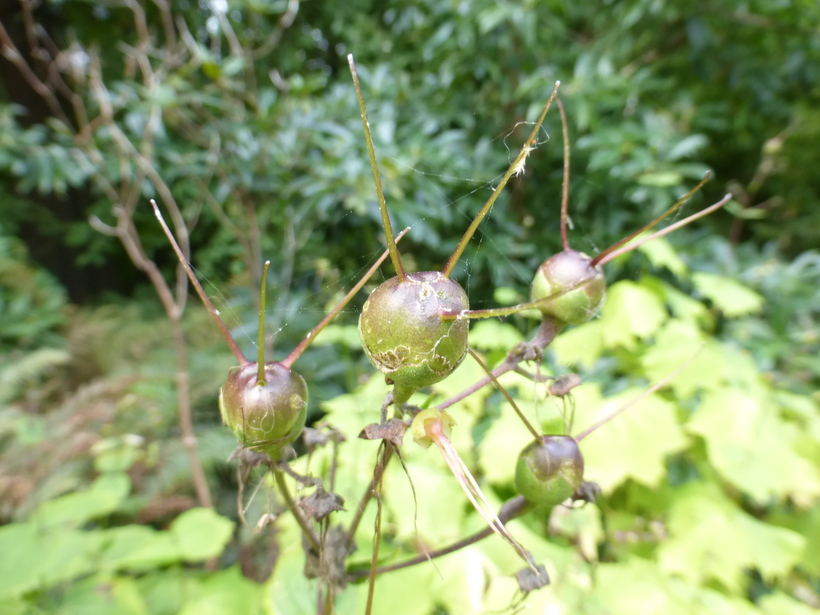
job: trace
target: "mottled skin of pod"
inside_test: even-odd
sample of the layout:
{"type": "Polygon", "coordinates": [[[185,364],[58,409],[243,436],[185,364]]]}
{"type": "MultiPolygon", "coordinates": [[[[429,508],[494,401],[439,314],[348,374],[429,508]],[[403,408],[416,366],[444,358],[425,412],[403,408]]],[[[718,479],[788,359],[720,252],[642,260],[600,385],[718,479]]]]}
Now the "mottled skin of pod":
{"type": "Polygon", "coordinates": [[[264,383],[258,380],[258,363],[250,363],[230,369],[228,380],[220,389],[219,405],[223,423],[231,429],[244,447],[268,454],[274,461],[279,459],[285,447],[294,441],[302,433],[306,419],[308,393],[306,383],[300,375],[278,362],[267,362],[264,366],[264,383]]]}
{"type": "Polygon", "coordinates": [[[570,436],[546,435],[531,443],[520,452],[516,465],[515,474],[515,489],[528,500],[536,504],[557,505],[569,498],[583,482],[584,462],[576,440],[570,436]]]}
{"type": "Polygon", "coordinates": [[[451,373],[461,362],[466,354],[469,324],[467,319],[443,319],[442,315],[453,314],[469,309],[468,297],[459,284],[437,272],[407,273],[404,281],[394,277],[384,282],[371,293],[364,305],[359,320],[359,332],[365,352],[373,365],[395,384],[393,402],[399,404],[406,402],[415,390],[439,382],[451,373]]]}
{"type": "Polygon", "coordinates": [[[546,316],[551,317],[564,324],[581,324],[590,320],[598,311],[603,302],[606,289],[606,282],[602,268],[589,266],[592,258],[585,254],[574,250],[567,250],[554,255],[542,263],[537,271],[531,287],[531,300],[542,299],[558,293],[563,293],[539,306],[539,310],[546,316]]]}

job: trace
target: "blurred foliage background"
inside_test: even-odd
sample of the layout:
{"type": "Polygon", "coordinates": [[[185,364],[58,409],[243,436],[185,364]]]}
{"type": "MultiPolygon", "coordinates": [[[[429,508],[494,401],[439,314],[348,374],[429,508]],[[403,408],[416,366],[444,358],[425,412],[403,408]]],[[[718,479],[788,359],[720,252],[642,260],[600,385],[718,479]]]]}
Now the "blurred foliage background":
{"type": "MultiPolygon", "coordinates": [[[[726,209],[608,266],[611,295],[600,319],[562,334],[545,358],[544,373],[580,372],[585,383],[575,394],[576,432],[617,401],[647,387],[706,345],[691,369],[584,443],[588,479],[600,482],[604,493],[597,505],[532,513],[512,524],[514,534],[547,565],[554,584],[525,600],[549,613],[811,613],[820,608],[820,397],[820,206],[820,6],[811,0],[730,2],[393,1],[303,2],[296,0],[19,0],[0,7],[0,389],[0,607],[4,613],[316,613],[297,533],[288,515],[258,533],[238,524],[236,467],[226,460],[236,442],[218,419],[216,392],[233,360],[198,302],[176,324],[157,294],[162,279],[181,305],[175,259],[147,203],[155,197],[184,237],[198,273],[246,352],[253,353],[261,262],[269,258],[269,352],[283,358],[381,252],[385,243],[346,55],[355,52],[394,225],[413,229],[400,246],[413,269],[440,269],[464,229],[514,156],[556,79],[570,120],[573,174],[569,189],[573,247],[593,254],[653,218],[711,169],[713,177],[680,216],[733,193],[726,209]],[[190,386],[187,399],[215,512],[199,508],[178,415],[176,325],[185,335],[190,386]]],[[[456,272],[476,309],[523,300],[537,264],[557,250],[562,164],[558,115],[551,113],[526,169],[501,196],[456,272]]],[[[296,366],[311,386],[310,421],[330,421],[350,438],[340,448],[340,490],[351,510],[373,472],[374,446],[354,438],[376,415],[385,391],[356,342],[355,321],[364,292],[296,366]]],[[[474,613],[513,609],[515,561],[493,538],[440,561],[379,578],[377,613],[474,613]]],[[[384,553],[393,560],[461,538],[481,526],[434,453],[404,445],[419,501],[417,505],[399,472],[387,475],[384,553]]],[[[457,445],[497,503],[512,495],[512,462],[527,438],[499,395],[488,389],[456,408],[457,445]]],[[[538,325],[518,316],[476,326],[472,344],[494,362],[538,325]]],[[[506,383],[545,429],[561,431],[559,407],[538,388],[511,377],[506,383]]],[[[255,475],[251,522],[282,510],[267,480],[255,475]]],[[[480,376],[467,364],[433,393],[448,396],[480,376]]],[[[353,585],[340,596],[336,612],[360,612],[364,585],[353,585]]],[[[372,524],[363,523],[356,558],[367,561],[372,544],[372,524]]],[[[310,456],[313,472],[328,466],[329,449],[310,456]]]]}

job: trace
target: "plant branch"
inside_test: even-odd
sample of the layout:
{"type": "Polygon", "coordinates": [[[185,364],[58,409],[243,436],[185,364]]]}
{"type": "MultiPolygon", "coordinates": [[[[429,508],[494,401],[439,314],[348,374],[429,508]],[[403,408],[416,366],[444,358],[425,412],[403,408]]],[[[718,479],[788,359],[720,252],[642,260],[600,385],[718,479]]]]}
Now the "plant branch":
{"type": "MultiPolygon", "coordinates": [[[[378,567],[378,557],[381,538],[381,528],[383,508],[381,493],[383,473],[381,473],[378,481],[374,484],[373,495],[375,496],[377,504],[377,512],[374,527],[374,544],[371,559],[366,610],[366,615],[371,615],[378,567]]],[[[383,443],[381,466],[386,466],[388,451],[393,449],[392,444],[385,440],[383,443]]]]}
{"type": "Polygon", "coordinates": [[[354,61],[353,54],[348,54],[348,60],[361,113],[364,129],[367,148],[373,174],[384,228],[390,256],[398,278],[403,282],[406,277],[396,245],[384,195],[377,163],[373,141],[365,105],[354,61]]]}
{"type": "Polygon", "coordinates": [[[514,160],[489,198],[469,226],[460,240],[441,273],[443,277],[449,277],[452,273],[467,245],[477,229],[490,210],[503,189],[511,178],[519,171],[520,166],[532,150],[532,145],[535,140],[552,102],[556,96],[560,81],[556,81],[554,88],[532,131],[514,160]]]}
{"type": "Polygon", "coordinates": [[[484,377],[460,393],[437,405],[436,409],[443,410],[462,400],[492,382],[492,377],[498,378],[504,374],[515,369],[520,362],[532,360],[539,358],[544,349],[550,344],[561,329],[561,325],[550,318],[544,318],[536,334],[530,342],[519,344],[508,354],[504,361],[491,371],[492,376],[488,375],[484,377]]]}
{"type": "Polygon", "coordinates": [[[207,481],[197,450],[196,438],[194,432],[190,396],[190,380],[188,368],[187,352],[183,329],[180,319],[170,318],[173,330],[177,367],[176,373],[179,422],[182,438],[182,442],[188,457],[195,489],[200,506],[209,508],[213,505],[207,481]]]}
{"type": "Polygon", "coordinates": [[[686,218],[668,226],[648,236],[644,237],[633,243],[622,247],[609,253],[603,258],[597,257],[590,262],[591,268],[597,264],[602,266],[621,255],[629,252],[654,239],[662,237],[686,225],[719,209],[732,199],[732,194],[728,193],[720,201],[686,218]]]}
{"type": "MultiPolygon", "coordinates": [[[[432,560],[454,552],[478,542],[490,536],[495,532],[489,526],[472,535],[441,549],[425,553],[411,559],[395,564],[379,567],[376,571],[377,575],[405,568],[432,560]]],[[[499,510],[497,517],[504,524],[527,513],[533,506],[524,497],[519,495],[505,502],[499,510]]],[[[354,578],[360,578],[369,575],[370,570],[358,570],[349,572],[350,576],[354,578]]]]}
{"type": "Polygon", "coordinates": [[[375,489],[382,479],[384,473],[394,451],[393,445],[388,445],[380,463],[376,467],[372,478],[359,503],[352,521],[347,533],[347,544],[352,545],[358,527],[362,519],[368,503],[375,493],[375,489]]]}
{"type": "Polygon", "coordinates": [[[693,363],[703,349],[702,345],[687,361],[637,396],[624,404],[603,418],[593,424],[584,430],[574,439],[579,442],[596,430],[621,414],[635,404],[649,395],[653,393],[665,385],[693,363]]]}
{"type": "Polygon", "coordinates": [[[588,275],[573,284],[556,291],[547,296],[517,305],[498,308],[493,308],[481,310],[463,310],[459,312],[449,312],[440,314],[441,320],[455,320],[463,318],[474,319],[480,319],[507,316],[531,309],[536,309],[545,304],[581,286],[596,275],[596,271],[590,267],[588,275]]]}
{"type": "Polygon", "coordinates": [[[71,125],[60,104],[53,90],[38,77],[27,63],[10,37],[0,21],[0,52],[13,64],[17,67],[23,77],[35,91],[41,96],[48,106],[53,115],[61,121],[67,126],[71,125]]]}
{"type": "Polygon", "coordinates": [[[668,209],[662,214],[642,227],[616,242],[595,256],[590,263],[590,267],[594,267],[611,253],[627,243],[645,231],[655,226],[678,209],[707,182],[710,177],[710,172],[707,171],[702,180],[692,189],[679,199],[668,209]]]}
{"type": "Polygon", "coordinates": [[[185,447],[199,504],[204,507],[212,507],[212,502],[206,478],[197,451],[191,410],[189,377],[186,346],[181,320],[181,312],[168,286],[154,262],[145,255],[141,245],[131,217],[121,213],[118,217],[117,231],[121,242],[135,266],[146,274],[154,287],[164,308],[172,329],[177,365],[177,385],[178,419],[184,448],[185,447]]]}
{"type": "Polygon", "coordinates": [[[568,124],[565,111],[561,100],[557,96],[556,101],[560,115],[562,127],[563,145],[563,169],[562,192],[560,222],[560,230],[562,246],[564,251],[570,250],[567,234],[568,208],[568,198],[570,174],[570,145],[568,129],[568,124]]]}
{"type": "Polygon", "coordinates": [[[239,348],[219,314],[202,287],[165,221],[155,201],[152,198],[151,203],[156,216],[175,252],[180,262],[183,266],[197,293],[219,329],[223,337],[240,365],[244,365],[251,362],[244,355],[239,348]]]}
{"type": "Polygon", "coordinates": [[[320,541],[306,519],[305,519],[296,503],[293,499],[288,488],[283,472],[275,465],[272,469],[276,482],[288,508],[296,520],[306,538],[312,547],[318,552],[320,551],[320,541]]]}
{"type": "Polygon", "coordinates": [[[536,440],[542,435],[537,431],[534,428],[512,398],[506,388],[501,385],[496,376],[489,369],[482,359],[470,348],[468,348],[468,352],[481,367],[491,379],[496,388],[501,392],[513,408],[520,419],[534,437],[536,440]]]}

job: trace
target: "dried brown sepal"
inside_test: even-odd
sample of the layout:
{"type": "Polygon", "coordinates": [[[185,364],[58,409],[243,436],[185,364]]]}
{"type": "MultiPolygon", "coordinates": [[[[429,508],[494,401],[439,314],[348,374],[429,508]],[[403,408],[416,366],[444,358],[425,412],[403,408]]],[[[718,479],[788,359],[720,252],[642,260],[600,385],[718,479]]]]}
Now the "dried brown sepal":
{"type": "Polygon", "coordinates": [[[329,440],[329,436],[313,428],[306,427],[303,431],[302,436],[302,440],[305,446],[310,449],[321,446],[325,446],[329,440]]]}
{"type": "Polygon", "coordinates": [[[320,521],[333,512],[344,510],[344,499],[336,493],[325,491],[323,487],[318,486],[314,493],[302,500],[299,504],[308,519],[313,519],[320,521]]]}
{"type": "Polygon", "coordinates": [[[270,457],[267,455],[247,448],[240,445],[231,453],[227,459],[228,462],[239,459],[240,463],[248,467],[254,468],[270,462],[270,457]]]}
{"type": "Polygon", "coordinates": [[[530,567],[526,567],[518,571],[515,575],[517,581],[520,589],[524,593],[528,593],[544,587],[550,583],[550,580],[544,565],[538,565],[534,568],[530,567]]]}
{"type": "Polygon", "coordinates": [[[401,446],[404,435],[408,428],[408,424],[400,419],[394,418],[382,423],[373,423],[366,426],[357,437],[367,440],[386,440],[390,442],[397,448],[401,446]]]}
{"type": "Polygon", "coordinates": [[[578,386],[582,383],[580,376],[576,374],[564,374],[557,377],[555,379],[548,389],[549,394],[558,397],[563,397],[570,393],[572,389],[578,386]]]}
{"type": "Polygon", "coordinates": [[[323,541],[321,552],[317,550],[303,537],[303,546],[306,556],[304,571],[305,577],[309,579],[317,578],[335,590],[344,589],[347,585],[347,574],[345,568],[345,560],[356,548],[348,545],[346,533],[341,526],[332,526],[327,532],[323,541]]]}
{"type": "Polygon", "coordinates": [[[597,483],[589,481],[583,481],[570,497],[574,501],[582,501],[586,503],[594,503],[597,499],[601,492],[601,488],[597,483]]]}
{"type": "Polygon", "coordinates": [[[278,517],[271,513],[264,513],[260,518],[254,527],[253,531],[255,535],[259,535],[267,527],[274,524],[278,517]]]}

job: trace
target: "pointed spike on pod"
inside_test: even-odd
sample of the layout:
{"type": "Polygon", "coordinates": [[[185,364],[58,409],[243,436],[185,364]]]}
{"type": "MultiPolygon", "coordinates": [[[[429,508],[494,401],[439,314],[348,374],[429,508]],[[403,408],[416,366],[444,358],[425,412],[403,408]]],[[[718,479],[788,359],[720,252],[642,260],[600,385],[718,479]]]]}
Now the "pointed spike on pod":
{"type": "Polygon", "coordinates": [[[353,54],[348,54],[348,61],[361,114],[365,136],[366,145],[373,175],[384,229],[390,255],[397,277],[404,281],[405,273],[396,244],[384,194],[376,157],[375,150],[365,104],[354,60],[353,54]]]}
{"type": "Polygon", "coordinates": [[[265,381],[264,372],[264,367],[265,363],[264,358],[265,324],[266,302],[266,293],[267,275],[270,264],[269,260],[264,263],[260,285],[260,300],[258,340],[257,341],[257,354],[258,358],[257,362],[258,370],[258,384],[263,385],[265,381]]]}
{"type": "Polygon", "coordinates": [[[209,313],[224,339],[240,365],[249,364],[248,360],[241,351],[218,312],[215,308],[196,277],[190,264],[187,260],[165,220],[155,200],[151,199],[150,203],[157,219],[195,290],[209,313]]]}

